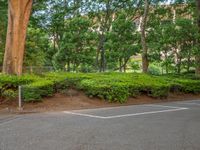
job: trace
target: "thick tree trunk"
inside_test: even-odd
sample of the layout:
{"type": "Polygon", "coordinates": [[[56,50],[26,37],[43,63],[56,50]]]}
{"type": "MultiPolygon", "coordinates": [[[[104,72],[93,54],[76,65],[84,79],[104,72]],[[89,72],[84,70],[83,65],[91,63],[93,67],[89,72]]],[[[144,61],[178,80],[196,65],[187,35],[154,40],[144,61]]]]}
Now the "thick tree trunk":
{"type": "Polygon", "coordinates": [[[27,28],[29,20],[32,7],[33,0],[9,0],[8,3],[8,24],[6,42],[5,52],[4,56],[3,69],[3,73],[21,75],[22,73],[23,60],[24,56],[24,51],[26,35],[27,28]]]}
{"type": "MultiPolygon", "coordinates": [[[[198,75],[199,77],[200,73],[200,55],[199,52],[196,56],[196,75],[198,75]]],[[[199,34],[200,32],[200,0],[196,0],[198,13],[198,20],[199,34]]],[[[200,41],[198,41],[199,46],[200,45],[200,41]]]]}
{"type": "Polygon", "coordinates": [[[141,27],[141,37],[142,51],[143,49],[142,54],[142,69],[143,73],[147,73],[148,71],[149,62],[148,59],[148,52],[146,40],[146,32],[145,34],[146,27],[147,19],[149,8],[149,1],[147,0],[145,0],[144,13],[142,18],[141,27]]]}

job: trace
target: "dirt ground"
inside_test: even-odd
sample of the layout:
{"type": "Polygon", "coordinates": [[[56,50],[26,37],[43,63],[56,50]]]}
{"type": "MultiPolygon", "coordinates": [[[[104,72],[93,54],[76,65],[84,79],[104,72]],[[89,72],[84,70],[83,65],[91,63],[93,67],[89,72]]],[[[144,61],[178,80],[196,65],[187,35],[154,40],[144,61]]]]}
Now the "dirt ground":
{"type": "Polygon", "coordinates": [[[189,100],[200,99],[200,95],[184,94],[183,93],[177,94],[170,94],[168,98],[166,99],[157,99],[142,95],[135,98],[129,98],[127,102],[122,104],[118,103],[110,103],[107,101],[101,99],[95,98],[90,98],[86,96],[83,92],[76,91],[72,91],[71,94],[56,94],[52,97],[46,98],[44,98],[42,102],[32,103],[24,103],[23,106],[23,110],[19,111],[17,107],[18,105],[17,100],[13,101],[9,101],[0,105],[0,114],[5,113],[24,113],[45,112],[57,111],[72,110],[85,109],[94,108],[120,106],[125,105],[129,105],[146,104],[163,102],[176,101],[189,100]]]}

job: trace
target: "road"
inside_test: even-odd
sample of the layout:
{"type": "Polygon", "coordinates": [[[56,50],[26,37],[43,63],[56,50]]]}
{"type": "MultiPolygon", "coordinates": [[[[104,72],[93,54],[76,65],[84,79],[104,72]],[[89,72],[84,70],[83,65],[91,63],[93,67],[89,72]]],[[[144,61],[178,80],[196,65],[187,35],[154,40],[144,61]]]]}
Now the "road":
{"type": "Polygon", "coordinates": [[[4,117],[0,117],[0,150],[200,150],[200,100],[195,100],[193,101],[187,101],[155,104],[151,105],[140,105],[116,107],[97,109],[48,113],[32,114],[20,115],[4,117]]]}

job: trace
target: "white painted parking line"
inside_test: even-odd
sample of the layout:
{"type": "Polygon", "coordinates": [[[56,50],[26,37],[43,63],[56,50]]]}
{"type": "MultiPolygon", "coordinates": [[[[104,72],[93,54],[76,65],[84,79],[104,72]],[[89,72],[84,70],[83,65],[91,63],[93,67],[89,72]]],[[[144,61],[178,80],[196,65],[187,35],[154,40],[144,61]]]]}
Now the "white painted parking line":
{"type": "Polygon", "coordinates": [[[178,104],[193,105],[200,106],[200,104],[199,103],[189,102],[179,102],[178,104]]]}
{"type": "Polygon", "coordinates": [[[17,120],[22,119],[19,117],[15,117],[13,118],[6,119],[2,122],[0,122],[0,126],[4,125],[17,120]]]}
{"type": "Polygon", "coordinates": [[[128,114],[122,115],[110,116],[106,117],[106,119],[117,118],[125,117],[136,116],[143,115],[154,114],[158,113],[171,112],[183,110],[189,109],[187,108],[178,108],[176,109],[170,109],[158,111],[143,112],[141,113],[128,114]]]}
{"type": "Polygon", "coordinates": [[[168,108],[177,109],[182,108],[184,107],[179,107],[175,106],[177,107],[173,106],[169,106],[156,104],[150,104],[146,106],[155,107],[159,107],[168,108]]]}
{"type": "Polygon", "coordinates": [[[88,117],[102,119],[106,119],[106,117],[93,115],[86,114],[73,112],[69,111],[63,111],[63,113],[75,115],[88,117]]]}
{"type": "Polygon", "coordinates": [[[190,108],[178,107],[169,106],[159,105],[150,105],[148,106],[155,107],[155,106],[159,107],[172,108],[170,109],[155,111],[150,111],[138,113],[134,113],[121,115],[107,116],[103,116],[93,115],[82,113],[67,111],[62,112],[64,113],[74,115],[82,116],[87,117],[102,119],[106,119],[119,118],[125,117],[138,116],[142,115],[155,114],[160,113],[173,112],[177,111],[186,110],[190,108]]]}
{"type": "Polygon", "coordinates": [[[150,107],[156,107],[171,108],[184,108],[182,107],[168,106],[164,105],[154,104],[141,104],[139,105],[132,105],[118,106],[108,107],[98,108],[84,109],[80,110],[82,109],[75,111],[78,112],[76,111],[81,112],[85,112],[86,110],[86,113],[89,109],[89,111],[102,110],[108,110],[120,108],[127,108],[135,106],[139,106],[150,107]]]}

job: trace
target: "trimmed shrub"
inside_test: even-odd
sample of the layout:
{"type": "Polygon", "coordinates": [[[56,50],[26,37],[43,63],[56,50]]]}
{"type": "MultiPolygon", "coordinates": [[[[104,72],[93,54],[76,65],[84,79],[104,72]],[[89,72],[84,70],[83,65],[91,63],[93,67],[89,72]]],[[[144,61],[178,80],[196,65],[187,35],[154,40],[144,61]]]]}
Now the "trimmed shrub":
{"type": "Polygon", "coordinates": [[[13,99],[17,98],[17,92],[11,89],[7,89],[9,90],[4,90],[2,93],[2,97],[3,97],[9,100],[13,100],[13,99]]]}
{"type": "Polygon", "coordinates": [[[196,94],[200,93],[200,80],[194,80],[182,79],[178,79],[174,81],[176,81],[176,84],[177,82],[180,86],[180,91],[186,93],[191,93],[196,94]]]}
{"type": "Polygon", "coordinates": [[[55,85],[54,86],[56,87],[54,87],[56,91],[61,91],[66,89],[72,86],[76,86],[81,80],[85,79],[90,78],[89,75],[85,74],[68,73],[60,72],[53,72],[45,74],[45,78],[48,78],[46,79],[53,81],[55,85]]]}
{"type": "Polygon", "coordinates": [[[0,82],[2,86],[6,85],[7,86],[17,87],[18,85],[22,85],[30,83],[34,81],[39,80],[37,79],[41,77],[39,77],[34,75],[24,75],[20,77],[16,76],[6,75],[0,75],[0,82]]]}
{"type": "Polygon", "coordinates": [[[158,84],[151,87],[151,93],[148,95],[156,98],[160,97],[158,98],[164,98],[168,97],[170,90],[170,86],[167,84],[168,85],[158,84]]]}
{"type": "Polygon", "coordinates": [[[24,101],[26,102],[37,101],[41,101],[41,98],[44,97],[48,96],[52,96],[54,92],[54,83],[52,81],[48,80],[39,80],[41,81],[34,82],[30,84],[23,86],[22,91],[22,96],[24,101]]]}
{"type": "Polygon", "coordinates": [[[101,80],[84,80],[79,83],[79,88],[87,92],[85,93],[91,97],[95,96],[100,98],[109,100],[110,102],[113,101],[117,101],[121,103],[126,102],[124,101],[128,98],[129,94],[128,86],[125,84],[118,82],[112,83],[105,83],[101,80]]]}
{"type": "Polygon", "coordinates": [[[98,97],[107,100],[111,102],[118,102],[123,103],[131,96],[135,97],[142,94],[157,98],[167,97],[170,92],[177,92],[192,93],[196,94],[200,93],[200,82],[199,78],[195,78],[187,75],[171,75],[159,76],[143,74],[135,73],[90,73],[86,74],[78,73],[53,72],[47,73],[42,76],[29,75],[25,75],[21,77],[14,76],[0,75],[0,97],[14,97],[14,92],[12,91],[17,91],[18,85],[23,85],[22,89],[23,93],[22,94],[24,101],[28,102],[33,101],[40,101],[43,97],[52,96],[56,92],[61,92],[70,88],[74,88],[82,90],[90,97],[98,97]]]}
{"type": "Polygon", "coordinates": [[[29,84],[30,83],[37,80],[39,77],[32,75],[25,75],[20,77],[8,75],[1,74],[0,77],[0,97],[1,97],[9,99],[15,99],[17,96],[17,92],[14,91],[17,91],[19,85],[29,84]]]}

